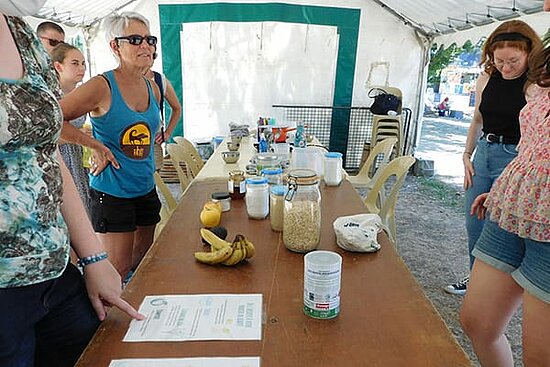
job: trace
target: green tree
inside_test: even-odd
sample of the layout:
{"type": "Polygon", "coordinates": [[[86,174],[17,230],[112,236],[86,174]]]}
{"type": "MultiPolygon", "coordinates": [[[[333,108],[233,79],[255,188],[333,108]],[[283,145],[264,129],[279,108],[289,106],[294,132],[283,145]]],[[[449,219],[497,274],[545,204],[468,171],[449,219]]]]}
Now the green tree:
{"type": "MultiPolygon", "coordinates": [[[[432,87],[436,93],[439,89],[439,86],[442,70],[452,63],[456,58],[459,55],[464,51],[464,47],[459,47],[456,43],[452,43],[449,47],[445,48],[443,44],[439,45],[439,47],[435,42],[430,49],[430,61],[428,71],[428,86],[432,87]]],[[[471,47],[471,41],[469,45],[465,44],[466,47],[471,47]]]]}

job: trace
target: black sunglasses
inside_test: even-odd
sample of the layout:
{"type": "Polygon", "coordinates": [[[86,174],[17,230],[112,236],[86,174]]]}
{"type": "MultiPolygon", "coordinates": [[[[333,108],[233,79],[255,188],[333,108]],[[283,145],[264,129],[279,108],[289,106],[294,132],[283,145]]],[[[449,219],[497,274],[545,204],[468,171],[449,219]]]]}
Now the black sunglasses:
{"type": "Polygon", "coordinates": [[[142,44],[145,39],[147,43],[147,44],[151,46],[155,46],[157,43],[157,37],[155,36],[145,36],[145,37],[138,35],[128,35],[130,36],[118,37],[114,38],[117,42],[121,40],[126,41],[132,45],[137,45],[137,46],[142,44]]]}
{"type": "Polygon", "coordinates": [[[63,41],[61,41],[53,39],[47,37],[43,37],[41,36],[40,38],[47,40],[50,46],[54,47],[58,45],[59,44],[66,43],[63,41]]]}

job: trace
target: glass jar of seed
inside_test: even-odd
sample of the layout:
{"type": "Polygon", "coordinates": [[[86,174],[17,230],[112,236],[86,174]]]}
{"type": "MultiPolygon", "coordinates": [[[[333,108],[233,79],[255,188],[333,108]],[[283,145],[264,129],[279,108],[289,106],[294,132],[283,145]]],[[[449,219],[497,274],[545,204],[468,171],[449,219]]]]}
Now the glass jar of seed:
{"type": "Polygon", "coordinates": [[[288,177],[288,191],[285,197],[283,220],[283,241],[285,245],[289,250],[302,253],[311,251],[317,248],[320,240],[321,226],[321,198],[319,188],[319,178],[314,171],[307,169],[297,169],[289,172],[288,177]]]}

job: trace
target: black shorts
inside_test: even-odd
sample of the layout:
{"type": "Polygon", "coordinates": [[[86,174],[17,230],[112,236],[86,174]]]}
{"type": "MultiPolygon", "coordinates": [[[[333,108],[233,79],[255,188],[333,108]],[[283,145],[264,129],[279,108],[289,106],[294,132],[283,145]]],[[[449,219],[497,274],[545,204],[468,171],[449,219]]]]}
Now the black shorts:
{"type": "Polygon", "coordinates": [[[135,231],[137,226],[147,226],[154,225],[160,221],[160,213],[161,204],[155,189],[143,196],[132,198],[119,198],[90,188],[91,206],[91,212],[92,224],[95,231],[100,233],[117,232],[131,232],[135,231]]]}

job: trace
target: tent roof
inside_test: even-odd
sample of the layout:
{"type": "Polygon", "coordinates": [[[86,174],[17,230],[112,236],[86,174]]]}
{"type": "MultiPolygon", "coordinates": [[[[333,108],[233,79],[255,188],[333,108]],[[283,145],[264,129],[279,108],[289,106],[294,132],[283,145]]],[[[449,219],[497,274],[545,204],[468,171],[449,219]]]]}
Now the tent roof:
{"type": "MultiPolygon", "coordinates": [[[[375,2],[400,19],[406,24],[416,29],[424,35],[435,36],[456,32],[491,23],[543,11],[543,0],[404,0],[363,0],[375,2]]],[[[132,3],[137,0],[48,0],[37,16],[72,26],[87,26],[101,19],[110,13],[118,10],[132,3]]]]}
{"type": "Polygon", "coordinates": [[[102,19],[114,11],[117,11],[137,0],[48,0],[36,16],[71,26],[88,26],[102,19]]]}

